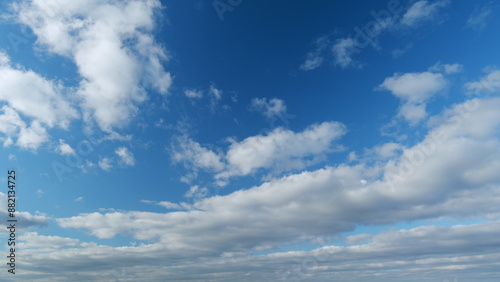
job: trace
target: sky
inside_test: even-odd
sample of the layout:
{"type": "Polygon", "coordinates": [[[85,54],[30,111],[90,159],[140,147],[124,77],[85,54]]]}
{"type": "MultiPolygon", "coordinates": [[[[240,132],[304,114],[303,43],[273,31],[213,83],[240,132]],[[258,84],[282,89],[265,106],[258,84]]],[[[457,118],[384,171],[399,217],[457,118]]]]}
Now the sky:
{"type": "Polygon", "coordinates": [[[498,281],[500,266],[500,77],[499,4],[493,1],[439,0],[330,1],[196,0],[13,0],[0,3],[0,205],[1,281],[461,281],[498,281]],[[9,244],[8,171],[16,171],[16,274],[8,273],[9,244]]]}

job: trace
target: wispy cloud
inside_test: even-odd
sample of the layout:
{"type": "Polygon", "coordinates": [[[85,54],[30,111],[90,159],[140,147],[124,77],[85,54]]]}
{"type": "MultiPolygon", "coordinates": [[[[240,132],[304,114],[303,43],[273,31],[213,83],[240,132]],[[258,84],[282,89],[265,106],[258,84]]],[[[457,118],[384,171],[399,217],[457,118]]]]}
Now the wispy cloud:
{"type": "Polygon", "coordinates": [[[98,164],[101,169],[105,171],[111,171],[109,170],[113,167],[112,164],[112,160],[108,158],[103,158],[99,160],[98,164]]]}
{"type": "Polygon", "coordinates": [[[189,89],[184,91],[185,96],[192,99],[199,99],[203,97],[203,92],[199,90],[195,90],[189,89]]]}
{"type": "Polygon", "coordinates": [[[430,1],[422,0],[414,3],[406,12],[401,19],[401,24],[408,26],[414,26],[422,22],[432,20],[438,17],[438,13],[440,9],[448,5],[449,1],[448,0],[436,1],[430,1]]]}
{"type": "Polygon", "coordinates": [[[115,150],[115,152],[118,156],[120,159],[120,163],[126,166],[134,166],[135,164],[135,159],[133,154],[125,147],[120,147],[115,150]]]}
{"type": "MultiPolygon", "coordinates": [[[[394,31],[412,29],[418,28],[422,24],[426,22],[432,22],[440,19],[440,11],[449,4],[449,0],[444,0],[432,2],[422,0],[413,3],[406,11],[399,1],[396,5],[390,9],[377,12],[373,11],[370,12],[374,19],[366,24],[362,27],[357,26],[353,28],[353,34],[338,38],[331,36],[324,36],[317,41],[315,50],[308,53],[305,62],[301,64],[300,69],[306,71],[314,69],[322,65],[324,61],[331,57],[333,58],[333,63],[342,68],[354,67],[355,68],[361,68],[363,64],[355,60],[354,56],[359,53],[365,48],[369,46],[373,48],[380,49],[380,45],[378,41],[379,36],[388,31],[394,31]]],[[[392,55],[397,57],[408,50],[410,45],[403,49],[398,50],[392,55]]]]}
{"type": "Polygon", "coordinates": [[[467,27],[479,31],[483,30],[487,25],[487,22],[491,16],[493,11],[493,9],[491,5],[487,5],[480,8],[476,8],[471,14],[468,18],[466,24],[467,27]]]}

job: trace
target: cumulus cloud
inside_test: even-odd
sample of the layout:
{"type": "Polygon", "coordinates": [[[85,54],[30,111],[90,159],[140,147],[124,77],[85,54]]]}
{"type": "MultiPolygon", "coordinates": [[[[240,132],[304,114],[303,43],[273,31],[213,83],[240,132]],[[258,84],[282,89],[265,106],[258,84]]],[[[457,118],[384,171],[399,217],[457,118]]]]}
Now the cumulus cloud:
{"type": "MultiPolygon", "coordinates": [[[[428,72],[399,74],[397,73],[390,77],[386,78],[379,88],[390,91],[394,96],[400,99],[402,103],[398,115],[408,121],[411,125],[415,125],[427,117],[426,106],[427,102],[435,95],[441,92],[447,87],[448,83],[443,74],[429,71],[428,72]]],[[[455,72],[459,65],[444,65],[443,68],[445,72],[451,73],[455,72]]]]}
{"type": "Polygon", "coordinates": [[[500,70],[490,70],[487,74],[477,81],[469,82],[465,84],[465,88],[469,94],[474,94],[483,95],[489,93],[494,93],[500,91],[500,70]]]}
{"type": "Polygon", "coordinates": [[[22,126],[19,131],[18,138],[16,144],[17,145],[22,148],[35,150],[44,143],[48,141],[49,139],[48,135],[45,128],[37,121],[33,121],[29,127],[22,126]]]}
{"type": "Polygon", "coordinates": [[[14,67],[10,64],[10,60],[6,53],[0,51],[0,83],[0,100],[5,102],[13,109],[20,114],[33,119],[48,127],[58,126],[65,129],[69,125],[70,121],[78,116],[77,111],[71,106],[67,96],[69,93],[59,82],[51,81],[30,70],[25,70],[19,67],[14,67]]]}
{"type": "MultiPolygon", "coordinates": [[[[152,31],[155,25],[155,11],[162,7],[160,2],[152,0],[104,1],[80,1],[23,1],[13,4],[18,22],[29,27],[37,37],[37,44],[48,52],[70,58],[76,65],[81,79],[76,93],[83,102],[84,117],[88,123],[95,121],[101,129],[110,132],[113,128],[125,125],[137,111],[137,105],[146,99],[146,91],[143,85],[156,89],[159,93],[166,94],[171,83],[170,74],[163,69],[162,62],[167,59],[166,51],[154,41],[152,31]]],[[[65,122],[72,113],[67,105],[58,101],[58,109],[66,114],[61,122],[65,122]]],[[[45,83],[44,87],[36,87],[46,92],[53,89],[45,83]]],[[[58,120],[54,117],[46,121],[58,120]]]]}
{"type": "MultiPolygon", "coordinates": [[[[250,249],[325,234],[337,234],[353,230],[356,224],[383,225],[401,221],[443,217],[466,218],[472,215],[500,215],[500,208],[493,204],[500,196],[500,191],[494,183],[499,182],[500,156],[498,134],[500,98],[492,98],[485,100],[474,100],[454,106],[437,118],[441,119],[420,143],[404,149],[394,144],[387,144],[375,150],[388,160],[378,164],[382,168],[375,174],[372,166],[366,163],[343,165],[298,173],[271,180],[261,185],[225,195],[201,199],[195,202],[189,212],[159,214],[144,212],[118,212],[103,214],[93,213],[57,220],[62,227],[86,228],[94,235],[104,239],[125,233],[139,240],[155,240],[172,245],[182,245],[203,248],[208,244],[219,251],[234,251],[241,247],[250,249]],[[231,226],[231,232],[221,232],[215,226],[231,226]],[[143,229],[135,228],[138,222],[144,222],[149,219],[143,229]],[[247,230],[252,230],[253,236],[248,237],[247,230]],[[196,234],[204,233],[203,241],[196,234]],[[317,218],[328,219],[318,223],[317,218]]],[[[306,135],[313,136],[314,130],[308,130],[306,135]]]]}
{"type": "Polygon", "coordinates": [[[254,110],[258,111],[263,114],[263,115],[269,119],[276,116],[282,116],[287,113],[286,112],[286,106],[284,101],[280,99],[274,98],[270,99],[268,103],[267,98],[253,98],[251,101],[251,108],[254,110]]]}
{"type": "Polygon", "coordinates": [[[215,178],[220,185],[225,185],[227,179],[236,176],[242,176],[256,173],[262,170],[266,170],[272,174],[301,169],[317,163],[324,159],[326,154],[342,150],[343,146],[335,145],[334,141],[344,135],[346,131],[344,124],[336,122],[325,122],[320,124],[315,124],[298,133],[282,128],[277,128],[268,134],[252,136],[240,141],[229,139],[231,143],[225,153],[213,151],[186,137],[181,137],[177,145],[173,147],[171,155],[174,162],[184,164],[186,168],[192,170],[195,176],[199,169],[206,171],[216,173],[215,178]]]}
{"type": "Polygon", "coordinates": [[[75,153],[74,149],[62,139],[59,139],[59,145],[57,149],[60,154],[63,155],[74,155],[75,153]]]}
{"type": "Polygon", "coordinates": [[[260,135],[249,137],[239,142],[234,142],[230,145],[226,155],[226,159],[230,168],[226,172],[219,174],[218,177],[227,177],[233,175],[246,175],[255,172],[260,169],[276,169],[279,171],[287,171],[295,169],[301,169],[315,163],[326,154],[339,150],[340,148],[334,146],[333,142],[345,134],[346,130],[343,124],[336,122],[325,122],[310,126],[303,131],[296,133],[290,130],[278,128],[266,135],[260,135]]]}
{"type": "Polygon", "coordinates": [[[218,172],[224,169],[225,165],[220,154],[217,153],[209,149],[204,147],[191,139],[184,136],[179,138],[177,146],[173,149],[172,156],[172,160],[176,163],[182,163],[189,167],[196,169],[201,169],[218,172]]]}
{"type": "Polygon", "coordinates": [[[386,78],[380,86],[384,89],[391,91],[393,95],[403,100],[415,103],[420,103],[426,101],[446,86],[446,81],[441,73],[423,72],[421,73],[417,73],[395,74],[391,77],[386,78]]]}
{"type": "MultiPolygon", "coordinates": [[[[95,267],[91,273],[74,267],[90,263],[108,271],[117,265],[130,267],[130,279],[140,277],[144,280],[158,280],[166,275],[173,279],[201,280],[217,272],[217,280],[224,279],[231,281],[244,277],[251,281],[270,279],[274,280],[307,277],[326,281],[334,278],[339,280],[354,279],[360,282],[366,275],[369,281],[408,280],[420,280],[424,277],[447,277],[450,271],[468,270],[465,274],[473,276],[487,270],[496,275],[499,249],[498,239],[500,208],[497,204],[500,199],[500,166],[499,113],[500,97],[473,99],[453,106],[431,119],[427,136],[409,148],[396,143],[385,143],[368,149],[369,153],[360,156],[350,164],[341,164],[288,175],[270,180],[260,185],[218,196],[199,198],[190,206],[169,202],[158,202],[167,207],[184,209],[162,213],[133,211],[119,211],[87,213],[55,220],[63,228],[82,228],[98,238],[112,238],[119,235],[128,235],[135,239],[147,242],[139,245],[114,247],[82,242],[68,238],[53,237],[49,238],[30,232],[23,240],[37,249],[24,249],[25,268],[30,269],[44,262],[54,267],[47,271],[39,270],[47,277],[55,277],[71,268],[73,277],[95,279],[95,267]],[[417,220],[450,218],[458,220],[491,219],[487,222],[468,225],[442,226],[426,225],[415,228],[397,230],[391,229],[378,233],[342,237],[360,225],[379,226],[417,220]],[[316,241],[309,251],[288,251],[283,245],[316,241]],[[157,265],[162,265],[175,263],[175,268],[157,269],[157,265]],[[38,249],[44,238],[50,242],[46,248],[38,249]],[[403,271],[388,271],[396,268],[403,271]],[[266,251],[259,255],[256,251],[266,251]]],[[[194,194],[204,188],[192,186],[189,194],[194,194]]]]}
{"type": "Polygon", "coordinates": [[[4,134],[2,138],[5,147],[14,144],[25,149],[35,150],[50,139],[46,129],[58,126],[63,129],[67,129],[71,120],[78,117],[77,111],[71,106],[67,96],[69,95],[67,90],[58,82],[51,81],[37,74],[30,70],[25,70],[19,67],[13,67],[10,63],[10,59],[4,52],[0,52],[0,101],[7,104],[2,106],[1,111],[3,112],[0,116],[0,132],[4,134]]]}
{"type": "Polygon", "coordinates": [[[103,158],[99,160],[98,164],[101,169],[105,171],[111,171],[109,170],[113,167],[112,164],[112,160],[108,158],[103,158]]]}

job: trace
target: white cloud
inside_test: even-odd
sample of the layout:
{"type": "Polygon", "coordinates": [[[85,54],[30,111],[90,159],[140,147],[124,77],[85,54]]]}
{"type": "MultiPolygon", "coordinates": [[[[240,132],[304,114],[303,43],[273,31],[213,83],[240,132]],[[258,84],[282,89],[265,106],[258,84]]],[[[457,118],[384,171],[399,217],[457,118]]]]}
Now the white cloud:
{"type": "Polygon", "coordinates": [[[181,206],[178,204],[166,201],[162,201],[156,204],[158,205],[168,209],[181,209],[181,206]]]}
{"type": "Polygon", "coordinates": [[[24,127],[25,127],[25,123],[22,120],[17,112],[13,109],[7,106],[3,106],[1,109],[3,113],[0,117],[0,131],[5,134],[8,135],[12,135],[17,132],[18,132],[19,128],[24,127]]]}
{"type": "Polygon", "coordinates": [[[57,126],[63,129],[67,129],[71,120],[78,117],[77,111],[72,107],[66,97],[68,93],[60,83],[50,81],[31,71],[22,69],[18,67],[14,68],[9,63],[9,58],[4,52],[0,52],[0,101],[7,103],[1,109],[3,113],[0,117],[0,132],[6,135],[2,139],[5,147],[15,143],[20,148],[35,150],[50,139],[46,129],[57,126]]]}
{"type": "Polygon", "coordinates": [[[186,137],[180,137],[178,141],[178,145],[173,149],[172,156],[173,161],[177,163],[183,163],[187,166],[196,169],[203,169],[216,172],[224,169],[225,165],[223,161],[221,156],[215,152],[202,146],[198,143],[186,137]]]}
{"type": "Polygon", "coordinates": [[[320,160],[325,154],[333,152],[340,149],[332,143],[346,133],[344,124],[336,122],[324,122],[324,123],[312,125],[303,131],[298,133],[282,128],[278,128],[266,135],[260,135],[249,137],[239,142],[233,141],[226,154],[226,159],[228,163],[228,169],[217,176],[219,178],[223,178],[235,175],[247,175],[255,172],[260,169],[274,169],[280,172],[303,168],[315,163],[320,160]]]}
{"type": "Polygon", "coordinates": [[[496,92],[500,90],[500,70],[491,70],[483,77],[477,81],[466,83],[465,87],[469,94],[483,94],[496,92]]]}
{"type": "Polygon", "coordinates": [[[424,104],[419,104],[408,103],[401,105],[398,114],[398,116],[403,118],[408,121],[411,125],[414,125],[418,123],[426,118],[428,114],[426,110],[426,105],[424,104]]]}
{"type": "Polygon", "coordinates": [[[339,65],[344,68],[351,66],[359,66],[352,58],[353,54],[359,52],[358,43],[354,39],[349,37],[350,38],[346,38],[338,39],[332,47],[332,51],[334,56],[335,65],[339,65]]]}
{"type": "Polygon", "coordinates": [[[47,133],[45,128],[37,121],[33,121],[29,127],[21,127],[19,133],[16,145],[22,148],[35,150],[42,144],[48,141],[49,137],[47,133]]]}
{"type": "MultiPolygon", "coordinates": [[[[456,106],[444,113],[439,124],[433,127],[421,142],[396,154],[391,153],[401,146],[391,144],[385,149],[375,149],[387,159],[375,165],[380,167],[379,173],[373,173],[374,167],[366,163],[355,164],[350,166],[345,164],[294,174],[271,180],[258,186],[221,196],[205,198],[195,202],[191,211],[161,214],[144,212],[117,212],[105,214],[87,214],[58,220],[62,227],[87,228],[92,234],[101,238],[110,238],[119,234],[129,234],[140,240],[153,240],[158,237],[158,241],[173,246],[187,246],[204,249],[208,245],[220,252],[234,251],[240,247],[249,249],[327,234],[336,234],[352,230],[356,224],[386,225],[400,221],[447,217],[459,218],[477,215],[500,216],[500,207],[494,204],[500,196],[500,188],[493,184],[499,182],[500,156],[498,134],[500,98],[484,100],[475,100],[471,102],[474,106],[464,104],[456,106]],[[218,226],[231,226],[230,231],[221,233],[218,226]],[[141,230],[136,228],[139,222],[144,223],[141,230]],[[461,107],[468,107],[470,111],[464,113],[461,107]],[[317,218],[328,218],[319,224],[317,218]],[[252,236],[248,237],[248,230],[252,230],[252,236]],[[202,240],[196,234],[204,234],[202,240]]],[[[296,135],[318,136],[324,131],[331,131],[332,124],[314,127],[296,135]]],[[[302,146],[321,149],[321,146],[302,146]]]]}
{"type": "Polygon", "coordinates": [[[87,169],[92,168],[96,166],[93,162],[89,160],[85,160],[84,163],[79,164],[77,167],[84,173],[88,173],[89,170],[87,169]]]}
{"type": "Polygon", "coordinates": [[[397,156],[398,154],[397,152],[401,151],[404,147],[401,145],[397,143],[389,142],[390,143],[385,143],[374,147],[374,148],[366,150],[365,154],[369,156],[373,154],[375,159],[381,159],[383,160],[397,156]]]}
{"type": "Polygon", "coordinates": [[[135,246],[114,247],[92,243],[83,243],[75,239],[53,236],[43,236],[33,232],[23,238],[23,253],[26,271],[18,274],[26,281],[31,280],[30,271],[44,262],[51,266],[50,270],[37,270],[38,277],[54,280],[98,280],[120,278],[134,280],[158,281],[167,276],[172,280],[205,280],[216,272],[218,281],[284,281],[303,280],[326,281],[336,280],[341,281],[421,281],[427,277],[432,280],[436,279],[453,281],[457,275],[462,279],[482,277],[494,281],[498,271],[497,262],[499,258],[499,240],[497,235],[500,230],[500,223],[496,222],[467,225],[443,226],[430,225],[404,230],[390,230],[372,235],[344,238],[348,245],[338,245],[328,238],[318,237],[319,246],[310,251],[284,251],[263,255],[247,255],[243,252],[221,253],[204,256],[186,246],[182,246],[181,250],[172,245],[160,244],[143,244],[135,246]],[[100,273],[88,271],[77,266],[86,265],[90,263],[99,264],[100,273]],[[175,263],[176,267],[161,268],[168,263],[175,263]],[[127,271],[109,271],[119,266],[127,271]],[[45,239],[49,243],[42,246],[45,239]],[[468,272],[459,272],[462,268],[468,272]]]}
{"type": "Polygon", "coordinates": [[[212,84],[210,87],[209,92],[216,101],[220,100],[222,96],[222,91],[218,89],[212,84]]]}
{"type": "Polygon", "coordinates": [[[203,187],[204,188],[197,186],[199,185],[194,185],[190,187],[189,191],[184,194],[185,197],[198,199],[199,198],[204,198],[208,193],[208,189],[203,187]]]}
{"type": "Polygon", "coordinates": [[[346,133],[344,124],[336,122],[324,122],[320,124],[315,124],[298,133],[282,128],[277,128],[268,134],[252,136],[241,141],[229,140],[231,144],[225,154],[215,152],[186,137],[181,137],[171,153],[173,161],[177,163],[182,163],[194,173],[183,178],[187,180],[195,177],[199,169],[217,173],[216,180],[221,186],[225,185],[228,178],[235,176],[241,176],[255,173],[263,169],[268,170],[270,175],[278,173],[300,169],[316,164],[324,159],[326,154],[342,150],[342,146],[335,145],[334,141],[346,133]]]}
{"type": "Polygon", "coordinates": [[[203,97],[203,92],[198,90],[195,90],[189,89],[184,91],[185,96],[192,99],[198,99],[203,97]]]}
{"type": "Polygon", "coordinates": [[[5,53],[0,51],[0,56],[2,58],[0,65],[0,100],[6,102],[13,109],[24,116],[29,117],[50,128],[56,126],[63,128],[67,128],[71,120],[79,116],[76,111],[70,104],[67,97],[68,91],[59,83],[48,80],[30,70],[25,70],[18,67],[12,67],[9,63],[9,58],[5,53]]]}
{"type": "Polygon", "coordinates": [[[84,197],[79,197],[74,200],[76,202],[82,202],[84,199],[84,197]]]}
{"type": "Polygon", "coordinates": [[[314,51],[309,52],[306,57],[306,61],[305,62],[301,64],[300,69],[304,71],[312,70],[317,68],[323,64],[324,60],[322,53],[326,48],[329,48],[330,44],[329,40],[327,36],[323,36],[315,40],[315,43],[314,41],[316,47],[314,51]]]}
{"type": "Polygon", "coordinates": [[[443,64],[439,62],[440,63],[438,63],[431,67],[429,69],[430,72],[441,72],[445,74],[452,74],[459,73],[463,71],[463,67],[462,65],[457,63],[451,64],[443,64]]]}
{"type": "Polygon", "coordinates": [[[251,108],[262,113],[263,115],[269,119],[278,116],[283,116],[286,112],[286,106],[284,101],[280,99],[274,98],[269,100],[269,102],[268,103],[267,98],[253,98],[251,101],[251,108]]]}
{"type": "MultiPolygon", "coordinates": [[[[217,280],[235,281],[245,279],[251,281],[294,279],[302,276],[321,281],[341,280],[372,281],[419,281],[424,277],[448,277],[451,270],[467,269],[472,278],[486,271],[497,277],[499,256],[500,208],[497,204],[500,199],[499,151],[500,98],[482,98],[455,105],[433,119],[428,134],[413,147],[405,147],[396,143],[382,144],[367,150],[374,153],[358,157],[354,164],[344,164],[288,175],[268,181],[260,185],[222,195],[196,200],[191,207],[164,201],[166,207],[181,207],[186,210],[159,213],[132,211],[81,214],[76,216],[56,219],[62,228],[83,228],[99,238],[129,235],[135,239],[149,242],[135,246],[112,247],[58,237],[45,238],[32,233],[23,240],[38,249],[22,248],[26,271],[21,275],[29,275],[28,271],[43,262],[51,266],[50,270],[37,269],[37,276],[54,277],[71,269],[73,279],[97,280],[94,267],[91,273],[76,267],[90,263],[97,264],[104,269],[112,269],[115,265],[126,266],[131,280],[159,280],[166,275],[173,280],[206,280],[207,275],[217,273],[217,280]],[[343,233],[352,231],[358,226],[376,226],[427,219],[489,220],[489,222],[470,225],[440,226],[427,225],[405,230],[389,229],[379,233],[341,237],[343,233]],[[298,243],[302,246],[315,241],[312,251],[288,251],[287,244],[298,243]],[[157,268],[167,263],[176,264],[176,268],[157,268]],[[40,243],[45,239],[51,242],[44,247],[40,243]],[[255,251],[267,251],[266,255],[258,255],[255,251]]],[[[195,193],[200,187],[189,189],[195,193]]]]}
{"type": "Polygon", "coordinates": [[[57,147],[59,153],[62,155],[74,155],[75,153],[74,149],[62,139],[59,139],[59,144],[58,149],[57,147]]]}
{"type": "Polygon", "coordinates": [[[386,78],[380,86],[382,88],[391,91],[397,98],[414,103],[420,103],[424,102],[446,87],[447,83],[442,74],[429,72],[417,73],[395,74],[391,77],[386,78]]]}
{"type": "Polygon", "coordinates": [[[81,79],[77,94],[83,102],[84,116],[87,122],[95,121],[101,129],[110,132],[112,128],[125,125],[137,111],[137,105],[146,99],[146,92],[142,85],[149,85],[162,94],[167,93],[171,80],[170,74],[164,71],[161,63],[167,59],[166,51],[154,41],[151,33],[155,24],[154,12],[161,7],[160,2],[151,0],[133,0],[120,2],[102,1],[80,1],[25,1],[13,5],[19,22],[30,27],[37,37],[37,44],[52,53],[67,57],[76,64],[81,79]]]}
{"type": "Polygon", "coordinates": [[[142,203],[154,205],[157,205],[167,209],[176,210],[186,209],[189,205],[185,203],[183,203],[179,204],[167,201],[162,201],[158,202],[149,200],[141,200],[140,202],[142,203]]]}
{"type": "MultiPolygon", "coordinates": [[[[37,212],[34,215],[28,212],[17,210],[16,213],[16,218],[18,221],[18,226],[20,229],[20,231],[24,231],[28,228],[35,226],[47,226],[49,218],[45,215],[37,212]]],[[[0,233],[4,233],[6,229],[5,228],[6,220],[9,219],[7,207],[8,205],[4,204],[0,206],[0,233]]],[[[7,195],[1,192],[0,193],[0,201],[7,204],[7,195]]]]}
{"type": "Polygon", "coordinates": [[[9,161],[13,161],[17,160],[16,156],[13,154],[9,154],[8,157],[9,161]]]}
{"type": "Polygon", "coordinates": [[[489,6],[491,5],[487,5],[479,9],[475,9],[471,14],[467,20],[466,25],[468,27],[477,30],[482,30],[486,27],[488,19],[489,19],[493,11],[492,7],[489,6]]]}
{"type": "Polygon", "coordinates": [[[105,171],[110,171],[110,170],[112,167],[112,160],[108,158],[103,158],[99,160],[98,164],[101,169],[105,171]]]}
{"type": "MultiPolygon", "coordinates": [[[[364,65],[354,59],[354,55],[360,53],[362,49],[370,46],[376,49],[381,49],[378,42],[379,35],[389,31],[401,31],[416,28],[421,23],[428,21],[433,21],[442,17],[439,15],[440,9],[448,5],[448,0],[429,2],[431,1],[422,0],[413,3],[403,15],[401,15],[403,8],[398,1],[389,1],[388,6],[392,6],[391,11],[383,10],[378,14],[373,11],[370,12],[374,18],[363,25],[355,26],[353,34],[334,39],[332,35],[320,37],[316,42],[316,48],[308,53],[305,62],[300,65],[300,69],[306,71],[314,69],[322,65],[325,59],[333,55],[333,63],[343,68],[353,67],[360,68],[364,65]],[[328,50],[328,52],[323,51],[328,50]]],[[[397,57],[407,52],[414,44],[410,42],[407,46],[401,49],[397,49],[393,51],[393,56],[397,57]]]]}
{"type": "Polygon", "coordinates": [[[441,1],[431,1],[422,0],[414,3],[401,18],[401,24],[409,26],[414,26],[424,21],[435,19],[438,15],[439,9],[448,5],[449,1],[445,0],[441,1]]]}
{"type": "MultiPolygon", "coordinates": [[[[399,110],[398,116],[402,117],[411,124],[414,125],[420,122],[427,116],[426,107],[428,100],[446,88],[448,83],[441,73],[427,72],[417,73],[395,74],[391,77],[386,78],[382,84],[378,87],[381,89],[389,90],[393,95],[401,100],[402,104],[399,110]]],[[[450,65],[444,65],[448,67],[448,71],[453,72],[458,67],[450,65]]]]}
{"type": "Polygon", "coordinates": [[[213,83],[210,87],[208,92],[210,97],[210,102],[209,106],[211,111],[214,112],[217,106],[222,98],[222,94],[223,94],[222,90],[216,88],[214,84],[213,83]]]}
{"type": "Polygon", "coordinates": [[[309,53],[306,60],[302,65],[301,63],[300,69],[304,70],[305,71],[312,70],[317,68],[323,64],[324,60],[319,54],[315,54],[309,53]]]}
{"type": "Polygon", "coordinates": [[[120,158],[120,163],[121,163],[126,166],[134,166],[135,164],[135,159],[132,153],[125,147],[121,147],[117,149],[116,148],[115,152],[120,158]]]}
{"type": "Polygon", "coordinates": [[[43,196],[44,193],[45,195],[45,193],[42,189],[38,189],[36,192],[36,194],[39,198],[43,196]]]}
{"type": "Polygon", "coordinates": [[[21,248],[29,249],[42,248],[42,249],[49,248],[58,249],[78,246],[80,243],[80,241],[76,239],[73,239],[56,236],[48,236],[40,235],[36,232],[26,232],[19,237],[21,248]]]}

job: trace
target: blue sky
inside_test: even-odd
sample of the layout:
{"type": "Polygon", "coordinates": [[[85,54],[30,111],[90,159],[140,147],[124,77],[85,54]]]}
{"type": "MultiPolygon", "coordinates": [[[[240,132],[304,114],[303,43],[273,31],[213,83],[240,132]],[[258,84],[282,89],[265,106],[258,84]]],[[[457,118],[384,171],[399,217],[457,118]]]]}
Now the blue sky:
{"type": "Polygon", "coordinates": [[[295,1],[201,0],[175,1],[135,0],[49,1],[2,1],[0,48],[0,156],[3,170],[0,206],[2,252],[6,254],[7,170],[17,170],[18,265],[16,275],[9,274],[5,265],[0,275],[3,281],[495,281],[499,277],[500,187],[500,62],[496,53],[500,50],[498,4],[491,1],[295,1]]]}

